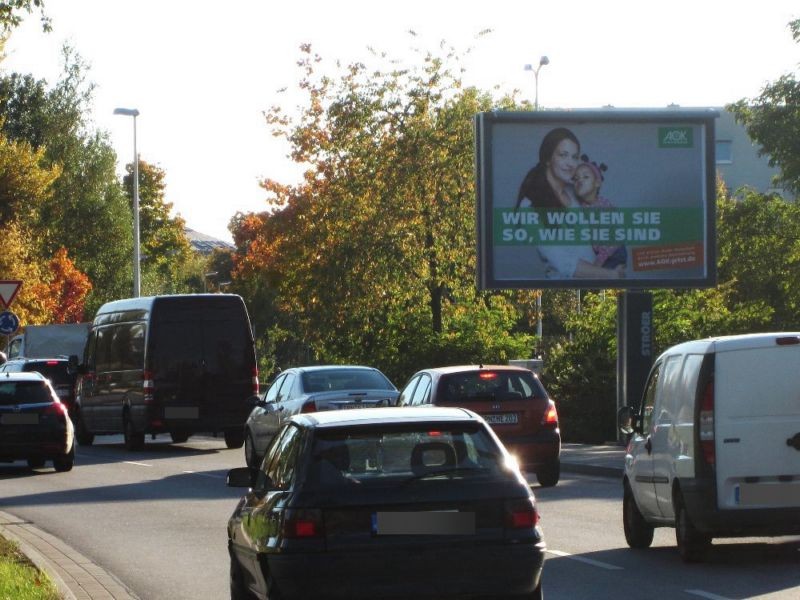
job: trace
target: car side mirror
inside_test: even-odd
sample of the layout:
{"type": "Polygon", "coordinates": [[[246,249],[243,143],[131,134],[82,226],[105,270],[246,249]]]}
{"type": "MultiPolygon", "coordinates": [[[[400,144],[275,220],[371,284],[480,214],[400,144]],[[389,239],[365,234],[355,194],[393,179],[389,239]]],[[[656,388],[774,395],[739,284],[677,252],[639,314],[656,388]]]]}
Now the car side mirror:
{"type": "Polygon", "coordinates": [[[229,487],[251,488],[254,486],[257,475],[257,471],[255,468],[245,467],[230,469],[226,477],[226,485],[229,487]]]}
{"type": "Polygon", "coordinates": [[[621,407],[617,414],[617,419],[619,430],[626,435],[632,435],[636,430],[637,415],[632,408],[628,406],[621,407]]]}
{"type": "Polygon", "coordinates": [[[247,405],[253,408],[260,406],[263,407],[265,404],[259,395],[253,395],[248,397],[246,401],[247,405]]]}

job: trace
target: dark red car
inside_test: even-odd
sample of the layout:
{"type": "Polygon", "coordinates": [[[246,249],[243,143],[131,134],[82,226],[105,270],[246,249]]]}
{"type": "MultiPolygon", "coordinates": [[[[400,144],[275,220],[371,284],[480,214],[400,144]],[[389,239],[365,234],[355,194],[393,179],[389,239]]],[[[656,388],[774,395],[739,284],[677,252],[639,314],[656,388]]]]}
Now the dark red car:
{"type": "Polygon", "coordinates": [[[560,459],[561,439],[556,406],[535,374],[528,369],[504,365],[470,365],[424,369],[413,375],[402,390],[398,400],[398,406],[411,406],[430,405],[463,407],[479,414],[487,421],[510,452],[515,455],[521,467],[535,473],[541,486],[548,487],[556,485],[560,477],[560,459]]]}

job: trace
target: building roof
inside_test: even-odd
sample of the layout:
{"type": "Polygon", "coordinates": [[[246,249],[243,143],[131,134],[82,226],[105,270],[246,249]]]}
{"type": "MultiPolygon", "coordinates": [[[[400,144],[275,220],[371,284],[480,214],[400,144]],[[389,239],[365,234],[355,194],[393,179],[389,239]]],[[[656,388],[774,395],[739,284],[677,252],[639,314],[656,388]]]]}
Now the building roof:
{"type": "Polygon", "coordinates": [[[184,228],[185,233],[193,249],[200,254],[207,255],[212,253],[216,249],[232,251],[235,250],[235,246],[230,243],[196,231],[189,228],[184,228]]]}

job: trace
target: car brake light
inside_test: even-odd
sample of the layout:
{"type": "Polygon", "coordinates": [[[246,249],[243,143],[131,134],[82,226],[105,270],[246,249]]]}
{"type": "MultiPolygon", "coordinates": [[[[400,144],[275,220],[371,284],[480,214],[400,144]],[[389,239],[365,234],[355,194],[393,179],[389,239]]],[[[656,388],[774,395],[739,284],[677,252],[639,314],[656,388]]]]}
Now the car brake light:
{"type": "Polygon", "coordinates": [[[510,529],[520,530],[521,529],[532,529],[539,523],[539,515],[536,509],[533,498],[523,500],[519,500],[507,502],[506,509],[506,527],[510,529]]]}
{"type": "Polygon", "coordinates": [[[307,538],[315,538],[323,536],[322,516],[318,509],[303,509],[300,510],[288,512],[284,519],[282,530],[283,536],[290,539],[307,538]]]}
{"type": "Polygon", "coordinates": [[[552,400],[548,400],[548,405],[543,417],[542,422],[543,425],[551,425],[558,426],[558,417],[557,410],[555,404],[552,400]]]}
{"type": "Polygon", "coordinates": [[[699,417],[699,434],[701,450],[706,463],[710,465],[715,465],[715,444],[714,421],[714,385],[712,380],[707,385],[704,391],[701,406],[699,417]]]}
{"type": "Polygon", "coordinates": [[[48,360],[47,362],[46,360],[46,365],[51,366],[55,366],[59,364],[58,361],[54,360],[48,360]]]}
{"type": "Polygon", "coordinates": [[[479,378],[485,380],[489,380],[496,379],[498,375],[496,372],[482,372],[479,374],[479,378]]]}
{"type": "Polygon", "coordinates": [[[796,336],[786,336],[784,337],[780,337],[776,338],[776,345],[795,345],[800,344],[800,337],[796,336]]]}
{"type": "Polygon", "coordinates": [[[68,413],[68,407],[58,400],[54,402],[43,411],[43,414],[52,414],[65,419],[68,413]]]}
{"type": "Polygon", "coordinates": [[[304,403],[301,408],[301,413],[312,413],[317,412],[317,407],[315,401],[309,400],[304,403]]]}
{"type": "Polygon", "coordinates": [[[258,395],[259,393],[258,367],[254,366],[252,370],[252,395],[258,395]]]}
{"type": "Polygon", "coordinates": [[[152,372],[148,371],[143,371],[143,394],[145,403],[152,403],[154,399],[154,384],[152,372]]]}

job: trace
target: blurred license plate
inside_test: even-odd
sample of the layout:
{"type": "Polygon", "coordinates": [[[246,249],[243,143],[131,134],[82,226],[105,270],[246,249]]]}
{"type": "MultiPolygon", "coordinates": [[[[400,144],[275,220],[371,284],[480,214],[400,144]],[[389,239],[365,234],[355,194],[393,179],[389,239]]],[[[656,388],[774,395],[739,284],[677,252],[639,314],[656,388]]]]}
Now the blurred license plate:
{"type": "Polygon", "coordinates": [[[416,511],[414,512],[377,512],[372,515],[372,532],[377,535],[475,535],[475,514],[471,512],[445,511],[416,511]]]}
{"type": "Polygon", "coordinates": [[[57,388],[56,393],[59,398],[65,398],[69,396],[70,394],[69,390],[64,390],[58,389],[57,388]]]}
{"type": "Polygon", "coordinates": [[[165,407],[165,418],[170,419],[195,419],[199,418],[199,411],[198,407],[165,407]]]}
{"type": "Polygon", "coordinates": [[[491,414],[483,415],[486,422],[490,424],[518,424],[518,413],[503,413],[501,414],[491,414]]]}
{"type": "Polygon", "coordinates": [[[5,425],[24,425],[39,424],[39,418],[38,414],[27,414],[13,413],[11,414],[6,414],[0,415],[0,422],[5,425]]]}

